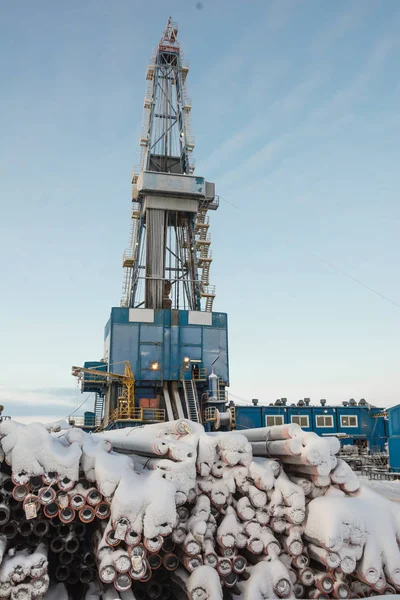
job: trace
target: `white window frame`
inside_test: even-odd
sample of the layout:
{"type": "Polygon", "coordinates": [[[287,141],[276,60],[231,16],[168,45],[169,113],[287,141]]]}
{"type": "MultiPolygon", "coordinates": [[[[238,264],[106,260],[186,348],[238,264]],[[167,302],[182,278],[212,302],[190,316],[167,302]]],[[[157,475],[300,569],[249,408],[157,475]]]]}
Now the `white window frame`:
{"type": "Polygon", "coordinates": [[[354,414],[341,414],[340,417],[340,426],[344,428],[358,428],[358,415],[354,414]],[[347,425],[343,424],[343,418],[349,418],[351,417],[355,418],[356,422],[355,425],[351,425],[349,424],[347,425]]]}
{"type": "Polygon", "coordinates": [[[305,428],[305,427],[309,428],[309,415],[291,415],[291,423],[294,423],[299,424],[301,428],[305,428]],[[305,419],[303,418],[307,419],[307,424],[305,425],[301,425],[292,419],[305,419]]]}
{"type": "Polygon", "coordinates": [[[329,415],[319,414],[317,416],[316,414],[315,424],[316,428],[333,428],[334,426],[333,419],[333,415],[329,415]],[[319,418],[323,418],[324,420],[324,425],[318,425],[318,420],[319,418]],[[326,424],[326,420],[328,419],[330,420],[330,424],[326,424]]]}
{"type": "Polygon", "coordinates": [[[267,427],[279,425],[283,425],[284,423],[284,416],[282,415],[273,415],[269,414],[271,415],[265,415],[265,426],[267,427]],[[267,419],[272,418],[275,420],[274,421],[273,425],[268,425],[267,423],[267,419]],[[277,423],[276,421],[278,418],[279,422],[277,423]]]}

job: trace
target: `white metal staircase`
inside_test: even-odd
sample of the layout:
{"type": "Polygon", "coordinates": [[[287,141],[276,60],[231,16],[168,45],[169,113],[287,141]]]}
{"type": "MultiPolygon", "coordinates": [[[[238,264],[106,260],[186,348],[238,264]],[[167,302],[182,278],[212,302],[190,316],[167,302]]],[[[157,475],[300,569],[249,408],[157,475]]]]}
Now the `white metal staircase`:
{"type": "Polygon", "coordinates": [[[103,418],[104,397],[96,393],[95,396],[94,410],[95,414],[95,423],[96,427],[100,426],[103,418]]]}
{"type": "Polygon", "coordinates": [[[197,391],[195,382],[192,380],[188,380],[182,379],[184,394],[187,410],[188,418],[195,422],[200,422],[197,391]]]}
{"type": "Polygon", "coordinates": [[[201,269],[200,280],[200,292],[201,298],[205,299],[205,310],[208,312],[212,312],[213,304],[215,296],[215,286],[210,286],[210,270],[212,259],[212,253],[210,248],[211,244],[211,237],[209,231],[209,218],[207,214],[207,208],[201,208],[196,215],[195,229],[197,256],[197,264],[199,269],[201,269]]]}
{"type": "MultiPolygon", "coordinates": [[[[140,207],[138,203],[133,201],[132,203],[131,222],[131,228],[128,248],[124,251],[122,264],[125,271],[121,301],[120,306],[126,308],[129,304],[129,296],[134,264],[138,237],[140,213],[140,207]]],[[[137,175],[134,174],[132,178],[133,185],[137,180],[137,175]]]]}

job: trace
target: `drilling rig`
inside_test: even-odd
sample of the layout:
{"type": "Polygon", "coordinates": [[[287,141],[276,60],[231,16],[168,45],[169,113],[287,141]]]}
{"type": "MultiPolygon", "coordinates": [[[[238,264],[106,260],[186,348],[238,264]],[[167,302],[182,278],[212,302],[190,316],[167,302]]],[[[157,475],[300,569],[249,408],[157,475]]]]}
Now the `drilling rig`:
{"type": "Polygon", "coordinates": [[[189,70],[177,39],[178,26],[170,18],[146,71],[147,87],[144,102],[143,124],[140,139],[140,164],[133,169],[130,243],[123,255],[124,280],[120,306],[112,308],[104,333],[104,355],[102,360],[85,362],[83,368],[73,367],[73,374],[80,378],[82,392],[94,392],[96,406],[90,416],[91,423],[102,428],[116,428],[185,417],[211,428],[219,426],[222,407],[226,404],[225,388],[229,385],[227,314],[213,311],[215,287],[210,284],[210,269],[212,260],[209,213],[219,207],[219,198],[215,193],[215,184],[196,174],[193,152],[195,146],[190,124],[192,103],[187,93],[186,82],[189,70]],[[128,408],[123,387],[128,379],[122,379],[128,365],[134,384],[128,408]]]}

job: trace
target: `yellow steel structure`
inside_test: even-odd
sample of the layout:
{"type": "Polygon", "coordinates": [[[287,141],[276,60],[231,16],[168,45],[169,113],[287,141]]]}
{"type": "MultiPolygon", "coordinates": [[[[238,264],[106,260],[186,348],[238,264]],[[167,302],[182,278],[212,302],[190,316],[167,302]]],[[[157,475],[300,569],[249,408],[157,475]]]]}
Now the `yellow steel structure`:
{"type": "Polygon", "coordinates": [[[108,380],[115,380],[121,383],[121,394],[118,399],[118,406],[113,413],[109,422],[122,419],[130,419],[134,420],[135,411],[134,394],[134,390],[135,380],[129,361],[125,362],[124,374],[118,374],[110,372],[101,371],[94,369],[72,366],[72,375],[82,379],[85,374],[97,376],[95,378],[104,378],[105,382],[108,380]]]}

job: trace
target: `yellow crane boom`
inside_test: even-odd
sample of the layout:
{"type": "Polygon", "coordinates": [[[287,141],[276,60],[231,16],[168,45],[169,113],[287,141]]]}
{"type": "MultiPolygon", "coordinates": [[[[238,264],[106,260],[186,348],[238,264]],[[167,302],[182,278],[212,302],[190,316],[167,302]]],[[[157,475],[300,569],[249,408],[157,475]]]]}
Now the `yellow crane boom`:
{"type": "Polygon", "coordinates": [[[72,369],[72,375],[82,380],[85,374],[89,375],[93,375],[97,378],[102,378],[105,382],[109,380],[115,380],[120,382],[122,390],[118,400],[118,406],[113,413],[110,420],[113,421],[120,419],[126,419],[133,418],[135,412],[134,391],[135,380],[129,361],[125,361],[124,374],[118,374],[106,371],[100,371],[95,369],[73,366],[72,369]]]}

